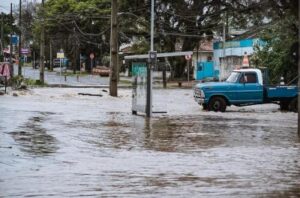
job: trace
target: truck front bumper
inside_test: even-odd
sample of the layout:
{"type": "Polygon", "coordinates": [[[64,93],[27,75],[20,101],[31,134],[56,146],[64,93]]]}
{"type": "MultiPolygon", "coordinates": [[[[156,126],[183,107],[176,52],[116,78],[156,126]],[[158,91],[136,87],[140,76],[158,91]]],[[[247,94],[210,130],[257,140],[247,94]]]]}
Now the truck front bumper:
{"type": "Polygon", "coordinates": [[[201,105],[204,104],[205,100],[204,98],[196,97],[194,97],[195,101],[199,104],[201,105]]]}

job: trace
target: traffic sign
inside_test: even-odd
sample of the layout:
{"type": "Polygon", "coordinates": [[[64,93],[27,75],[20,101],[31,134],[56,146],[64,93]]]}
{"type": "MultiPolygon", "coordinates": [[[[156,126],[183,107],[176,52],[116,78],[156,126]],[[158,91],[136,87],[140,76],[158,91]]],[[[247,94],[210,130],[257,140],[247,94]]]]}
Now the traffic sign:
{"type": "Polygon", "coordinates": [[[30,54],[30,49],[26,48],[21,48],[21,54],[30,54]]]}
{"type": "Polygon", "coordinates": [[[63,59],[64,57],[64,53],[62,52],[58,52],[57,54],[57,58],[63,59]]]}
{"type": "Polygon", "coordinates": [[[90,59],[94,59],[95,56],[94,53],[90,53],[90,57],[89,55],[90,59]]]}
{"type": "Polygon", "coordinates": [[[185,55],[185,59],[188,60],[189,60],[193,57],[190,55],[185,55]]]}

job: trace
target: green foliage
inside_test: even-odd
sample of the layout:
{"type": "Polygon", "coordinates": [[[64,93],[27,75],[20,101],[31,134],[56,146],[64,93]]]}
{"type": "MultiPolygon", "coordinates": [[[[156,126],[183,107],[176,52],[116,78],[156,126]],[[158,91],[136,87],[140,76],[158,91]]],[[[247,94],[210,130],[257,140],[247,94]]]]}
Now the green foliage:
{"type": "Polygon", "coordinates": [[[10,33],[14,32],[18,32],[18,28],[14,25],[11,25],[13,21],[13,18],[10,17],[10,14],[1,13],[0,17],[0,21],[1,25],[0,26],[2,26],[2,16],[3,18],[3,42],[4,40],[3,46],[4,48],[8,46],[10,42],[9,39],[9,37],[10,33]]]}
{"type": "Polygon", "coordinates": [[[9,81],[9,85],[10,83],[11,85],[14,89],[18,89],[22,87],[23,86],[45,86],[48,84],[44,83],[43,85],[40,80],[36,80],[28,78],[24,78],[23,76],[16,76],[12,77],[9,81]]]}
{"type": "MultiPolygon", "coordinates": [[[[179,51],[175,44],[181,43],[181,51],[191,51],[196,47],[198,42],[202,40],[212,39],[215,35],[222,36],[222,29],[225,21],[231,27],[239,29],[243,28],[251,30],[251,35],[258,32],[265,26],[265,19],[275,25],[266,28],[260,36],[268,42],[263,49],[258,49],[256,55],[256,63],[270,68],[272,80],[276,80],[276,76],[284,75],[288,81],[295,73],[295,61],[293,54],[296,48],[295,40],[298,29],[293,23],[297,18],[297,1],[281,0],[266,0],[250,1],[228,0],[177,1],[161,0],[155,0],[155,28],[154,47],[157,52],[166,52],[179,51]]],[[[111,0],[47,0],[44,8],[36,6],[37,13],[33,27],[34,33],[34,44],[38,42],[40,38],[41,24],[45,25],[47,46],[51,40],[54,55],[59,49],[63,48],[67,57],[75,64],[79,52],[87,57],[91,52],[95,53],[97,61],[104,65],[108,65],[110,46],[110,24],[111,0]]],[[[119,6],[118,21],[119,45],[126,43],[133,43],[131,52],[137,54],[143,54],[148,52],[150,48],[150,0],[123,0],[118,2],[119,6]]],[[[186,63],[183,56],[169,59],[175,77],[182,77],[186,63]]],[[[38,45],[33,47],[38,49],[38,45]]],[[[50,53],[46,52],[46,56],[50,53]]]]}
{"type": "Polygon", "coordinates": [[[281,19],[269,27],[263,30],[258,36],[265,41],[266,45],[260,48],[256,48],[254,56],[255,62],[258,66],[267,67],[270,73],[270,83],[278,83],[282,75],[287,83],[293,80],[297,76],[298,70],[297,64],[298,56],[298,43],[299,45],[298,36],[298,25],[297,27],[298,19],[293,15],[287,13],[284,18],[281,19]]]}
{"type": "Polygon", "coordinates": [[[135,42],[132,46],[132,51],[136,53],[137,54],[147,54],[150,49],[149,44],[144,38],[142,38],[137,42],[135,42]]]}

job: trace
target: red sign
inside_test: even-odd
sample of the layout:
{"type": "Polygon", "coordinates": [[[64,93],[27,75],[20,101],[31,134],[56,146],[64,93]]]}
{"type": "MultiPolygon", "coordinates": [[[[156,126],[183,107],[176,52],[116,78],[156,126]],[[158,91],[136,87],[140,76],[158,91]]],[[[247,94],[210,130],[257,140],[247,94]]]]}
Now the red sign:
{"type": "Polygon", "coordinates": [[[190,60],[192,56],[190,55],[185,55],[185,59],[188,60],[190,60]]]}
{"type": "Polygon", "coordinates": [[[90,59],[94,59],[95,56],[94,53],[90,53],[90,59]]]}

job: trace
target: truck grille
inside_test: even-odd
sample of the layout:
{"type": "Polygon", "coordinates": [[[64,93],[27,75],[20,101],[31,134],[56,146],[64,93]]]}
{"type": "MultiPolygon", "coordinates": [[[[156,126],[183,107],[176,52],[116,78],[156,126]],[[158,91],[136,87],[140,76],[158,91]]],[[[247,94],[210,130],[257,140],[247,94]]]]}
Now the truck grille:
{"type": "Polygon", "coordinates": [[[204,98],[204,94],[203,93],[199,88],[195,88],[194,91],[194,97],[197,98],[204,98]]]}

